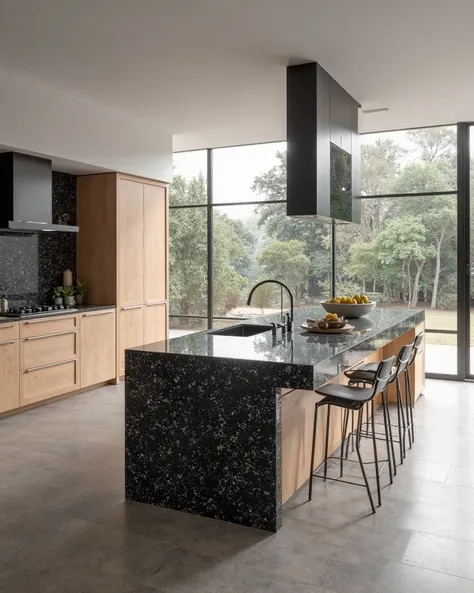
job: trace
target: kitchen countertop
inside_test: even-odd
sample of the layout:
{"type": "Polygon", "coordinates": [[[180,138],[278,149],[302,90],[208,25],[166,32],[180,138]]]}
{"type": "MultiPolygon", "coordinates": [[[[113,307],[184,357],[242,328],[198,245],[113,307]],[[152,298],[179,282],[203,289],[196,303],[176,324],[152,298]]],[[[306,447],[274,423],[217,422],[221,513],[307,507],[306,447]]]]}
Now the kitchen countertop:
{"type": "MultiPolygon", "coordinates": [[[[209,331],[189,334],[164,341],[130,349],[131,352],[199,357],[230,359],[237,361],[245,361],[275,363],[308,367],[322,371],[323,375],[317,383],[322,384],[328,380],[328,375],[325,370],[329,371],[329,379],[336,375],[323,363],[336,361],[338,365],[351,366],[364,357],[388,343],[401,334],[424,321],[424,310],[401,308],[377,308],[365,318],[348,320],[356,328],[348,334],[335,334],[325,335],[306,332],[299,327],[309,317],[324,317],[325,311],[320,307],[306,307],[294,311],[294,325],[293,338],[281,339],[281,328],[277,333],[278,340],[275,344],[270,331],[246,338],[214,335],[209,331]]],[[[234,324],[266,324],[280,320],[280,314],[267,316],[261,316],[245,320],[236,320],[234,324]]]]}
{"type": "Polygon", "coordinates": [[[44,315],[40,314],[34,315],[28,317],[20,318],[4,317],[0,316],[0,324],[8,323],[12,323],[19,322],[25,320],[35,319],[65,315],[72,315],[85,312],[109,309],[114,309],[117,307],[114,305],[78,305],[73,308],[77,311],[71,311],[66,309],[58,311],[46,313],[44,315]]]}

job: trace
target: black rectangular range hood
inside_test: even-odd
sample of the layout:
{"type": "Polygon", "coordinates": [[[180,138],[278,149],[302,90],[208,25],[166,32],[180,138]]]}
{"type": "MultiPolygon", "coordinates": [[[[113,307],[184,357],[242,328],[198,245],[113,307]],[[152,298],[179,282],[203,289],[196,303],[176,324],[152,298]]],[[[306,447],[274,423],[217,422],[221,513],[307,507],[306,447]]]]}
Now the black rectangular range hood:
{"type": "Polygon", "coordinates": [[[47,159],[15,152],[0,153],[0,231],[39,232],[43,231],[56,232],[78,232],[79,227],[70,225],[53,224],[52,215],[52,161],[47,159]]]}
{"type": "Polygon", "coordinates": [[[287,216],[309,218],[328,223],[360,223],[360,150],[358,128],[358,113],[359,105],[316,61],[287,67],[287,216]]]}

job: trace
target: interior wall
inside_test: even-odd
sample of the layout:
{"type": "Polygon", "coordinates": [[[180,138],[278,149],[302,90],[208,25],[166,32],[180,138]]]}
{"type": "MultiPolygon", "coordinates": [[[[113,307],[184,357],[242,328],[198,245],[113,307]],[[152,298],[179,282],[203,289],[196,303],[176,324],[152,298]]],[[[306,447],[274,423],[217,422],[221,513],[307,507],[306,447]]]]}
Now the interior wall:
{"type": "Polygon", "coordinates": [[[4,71],[0,71],[0,145],[27,152],[79,162],[106,169],[168,182],[172,180],[172,135],[158,128],[155,124],[97,105],[71,94],[51,89],[35,81],[25,79],[4,71]]]}

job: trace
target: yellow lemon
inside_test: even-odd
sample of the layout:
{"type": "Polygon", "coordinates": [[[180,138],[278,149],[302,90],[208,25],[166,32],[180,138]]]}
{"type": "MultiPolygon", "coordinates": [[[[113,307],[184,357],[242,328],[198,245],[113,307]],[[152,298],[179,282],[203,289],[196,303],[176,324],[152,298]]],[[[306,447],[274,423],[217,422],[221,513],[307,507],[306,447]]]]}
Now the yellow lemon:
{"type": "Polygon", "coordinates": [[[334,304],[340,304],[340,302],[341,302],[339,298],[336,297],[333,301],[334,301],[334,304]]]}
{"type": "Polygon", "coordinates": [[[362,299],[362,303],[367,303],[369,302],[369,298],[365,295],[363,295],[361,301],[362,299]]]}

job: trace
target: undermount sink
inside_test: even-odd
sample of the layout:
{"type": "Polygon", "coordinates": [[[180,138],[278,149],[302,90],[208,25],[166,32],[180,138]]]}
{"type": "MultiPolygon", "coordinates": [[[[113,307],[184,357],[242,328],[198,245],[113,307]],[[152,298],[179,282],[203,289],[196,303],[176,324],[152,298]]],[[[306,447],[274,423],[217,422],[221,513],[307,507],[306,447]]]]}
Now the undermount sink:
{"type": "Polygon", "coordinates": [[[241,324],[239,325],[230,327],[216,330],[208,333],[215,335],[237,337],[249,337],[272,330],[272,325],[245,324],[241,324]]]}

